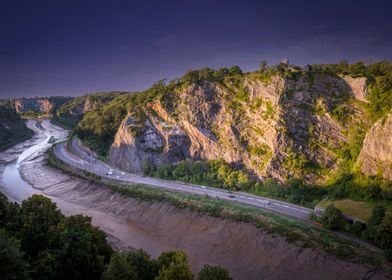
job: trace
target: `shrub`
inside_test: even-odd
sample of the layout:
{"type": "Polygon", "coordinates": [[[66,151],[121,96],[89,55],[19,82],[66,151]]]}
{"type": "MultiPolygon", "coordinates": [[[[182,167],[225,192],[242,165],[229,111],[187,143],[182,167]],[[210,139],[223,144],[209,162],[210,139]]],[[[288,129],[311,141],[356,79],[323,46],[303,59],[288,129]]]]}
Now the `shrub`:
{"type": "Polygon", "coordinates": [[[341,211],[338,209],[332,204],[330,204],[325,210],[325,211],[321,219],[322,224],[324,228],[331,230],[337,230],[342,229],[344,228],[345,220],[341,211]]]}

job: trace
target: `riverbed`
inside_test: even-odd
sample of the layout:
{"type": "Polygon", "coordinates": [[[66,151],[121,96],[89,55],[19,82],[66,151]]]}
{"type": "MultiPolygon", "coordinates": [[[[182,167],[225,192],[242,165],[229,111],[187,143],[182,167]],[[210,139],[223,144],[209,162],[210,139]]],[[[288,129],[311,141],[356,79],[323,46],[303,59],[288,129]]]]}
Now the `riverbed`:
{"type": "Polygon", "coordinates": [[[48,120],[43,120],[40,127],[32,119],[26,124],[36,132],[33,138],[0,154],[0,190],[13,200],[20,202],[35,193],[45,195],[55,202],[65,215],[83,214],[92,217],[93,225],[98,226],[108,234],[108,241],[119,250],[142,248],[155,258],[163,251],[173,249],[184,250],[188,255],[192,269],[195,273],[206,263],[225,266],[235,279],[354,279],[383,279],[383,271],[375,271],[362,265],[340,260],[320,251],[296,246],[287,242],[281,237],[268,234],[248,224],[229,221],[201,215],[185,210],[180,210],[164,203],[143,202],[123,196],[108,189],[70,176],[48,166],[45,151],[52,145],[47,142],[52,137],[61,140],[66,139],[68,132],[51,124],[48,120]]]}

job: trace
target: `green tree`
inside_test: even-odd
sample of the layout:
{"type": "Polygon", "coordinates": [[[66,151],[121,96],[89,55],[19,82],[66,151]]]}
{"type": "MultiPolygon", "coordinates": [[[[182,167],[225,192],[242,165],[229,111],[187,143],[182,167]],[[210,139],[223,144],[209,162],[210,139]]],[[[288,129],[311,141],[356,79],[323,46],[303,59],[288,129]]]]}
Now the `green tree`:
{"type": "Polygon", "coordinates": [[[374,240],[377,232],[378,227],[384,219],[386,211],[385,207],[381,206],[375,206],[372,211],[372,214],[368,221],[367,228],[363,234],[364,237],[370,240],[374,240]]]}
{"type": "Polygon", "coordinates": [[[17,280],[24,280],[30,279],[29,270],[28,264],[23,260],[23,254],[14,243],[12,243],[10,239],[0,230],[0,279],[17,280]]]}
{"type": "Polygon", "coordinates": [[[180,251],[169,251],[161,254],[158,259],[158,264],[160,268],[159,273],[156,280],[192,280],[193,276],[185,253],[180,251]]]}
{"type": "Polygon", "coordinates": [[[202,269],[198,274],[198,280],[232,280],[232,279],[229,274],[228,271],[220,266],[216,266],[204,265],[202,269]]]}
{"type": "Polygon", "coordinates": [[[341,211],[338,209],[332,204],[331,204],[326,208],[321,220],[323,227],[327,229],[333,230],[337,230],[343,228],[344,222],[344,218],[341,211]]]}
{"type": "Polygon", "coordinates": [[[366,73],[366,68],[363,63],[364,62],[356,62],[358,63],[351,64],[349,68],[350,68],[351,75],[356,76],[364,76],[366,73]]]}
{"type": "Polygon", "coordinates": [[[240,67],[236,65],[235,65],[231,67],[230,66],[229,73],[229,74],[233,76],[238,75],[242,75],[242,71],[240,67]]]}
{"type": "MultiPolygon", "coordinates": [[[[111,258],[110,262],[108,266],[103,275],[103,279],[106,280],[134,280],[139,279],[136,275],[135,271],[132,268],[128,263],[126,257],[120,254],[114,254],[111,258]]],[[[149,278],[152,279],[154,278],[149,278]]]]}
{"type": "Polygon", "coordinates": [[[388,216],[385,216],[382,222],[378,227],[375,238],[375,241],[382,247],[386,249],[392,249],[392,216],[390,215],[386,215],[388,216]]]}
{"type": "Polygon", "coordinates": [[[100,230],[91,225],[91,219],[92,218],[80,215],[67,217],[58,225],[59,233],[58,243],[59,251],[58,259],[61,264],[61,266],[58,272],[58,279],[95,279],[99,278],[104,270],[104,266],[109,262],[112,252],[111,248],[105,239],[105,234],[100,230]]]}
{"type": "Polygon", "coordinates": [[[263,72],[267,69],[268,65],[267,61],[266,60],[262,60],[259,65],[260,71],[263,72]]]}
{"type": "Polygon", "coordinates": [[[39,195],[34,195],[22,202],[21,211],[21,220],[22,226],[20,233],[22,249],[30,259],[34,259],[38,252],[50,247],[51,238],[57,225],[63,217],[61,213],[57,208],[56,204],[46,197],[39,195]]]}
{"type": "Polygon", "coordinates": [[[135,250],[128,252],[126,258],[129,265],[132,268],[136,275],[138,280],[147,280],[154,279],[158,272],[158,266],[157,261],[151,259],[149,254],[147,254],[144,250],[140,249],[139,250],[135,250]]]}

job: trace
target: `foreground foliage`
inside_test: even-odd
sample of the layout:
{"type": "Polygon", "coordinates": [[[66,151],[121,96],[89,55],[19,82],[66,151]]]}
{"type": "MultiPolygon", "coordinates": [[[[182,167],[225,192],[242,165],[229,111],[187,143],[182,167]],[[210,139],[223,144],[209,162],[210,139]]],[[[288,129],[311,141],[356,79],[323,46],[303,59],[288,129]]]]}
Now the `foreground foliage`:
{"type": "MultiPolygon", "coordinates": [[[[107,242],[105,233],[99,229],[91,225],[91,218],[80,215],[65,217],[59,210],[54,203],[47,198],[36,194],[22,202],[21,206],[15,203],[10,203],[4,195],[0,193],[0,279],[13,279],[17,280],[34,279],[46,279],[83,280],[87,279],[140,280],[167,279],[175,280],[194,279],[190,268],[186,254],[180,251],[163,252],[157,260],[151,259],[149,255],[142,250],[131,251],[126,253],[115,253],[107,242]]],[[[215,266],[211,268],[207,275],[214,275],[215,266]]],[[[227,271],[221,268],[215,268],[221,270],[228,275],[227,271]]]]}

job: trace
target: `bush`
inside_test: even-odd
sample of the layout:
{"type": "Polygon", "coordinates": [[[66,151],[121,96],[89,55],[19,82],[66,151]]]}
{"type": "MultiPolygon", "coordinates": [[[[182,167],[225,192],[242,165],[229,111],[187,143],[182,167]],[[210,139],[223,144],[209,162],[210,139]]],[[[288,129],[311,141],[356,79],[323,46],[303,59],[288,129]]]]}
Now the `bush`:
{"type": "Polygon", "coordinates": [[[228,271],[223,268],[219,266],[216,266],[204,265],[202,269],[198,274],[198,280],[232,280],[232,279],[229,275],[228,271]]]}
{"type": "Polygon", "coordinates": [[[324,228],[331,230],[337,230],[344,229],[345,221],[342,212],[338,209],[332,204],[326,208],[324,213],[321,219],[321,222],[324,228]]]}

